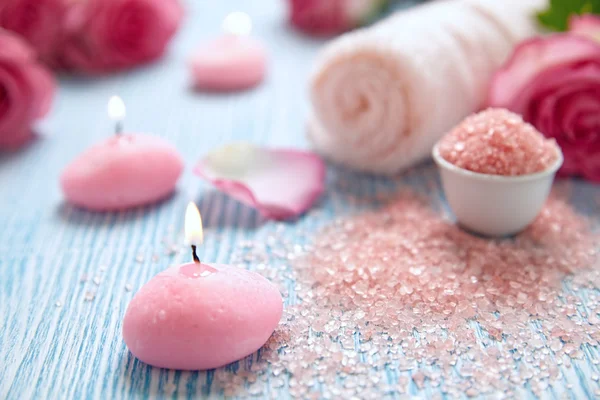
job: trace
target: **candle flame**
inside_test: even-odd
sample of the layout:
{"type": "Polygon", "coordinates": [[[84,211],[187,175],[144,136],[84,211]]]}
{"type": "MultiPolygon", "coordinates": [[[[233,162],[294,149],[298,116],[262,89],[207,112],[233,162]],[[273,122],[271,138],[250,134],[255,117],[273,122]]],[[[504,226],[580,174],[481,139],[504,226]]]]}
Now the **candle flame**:
{"type": "Polygon", "coordinates": [[[223,22],[222,26],[223,32],[235,35],[244,36],[250,35],[252,28],[252,21],[249,15],[243,12],[236,11],[238,12],[233,12],[226,16],[223,22]]]}
{"type": "Polygon", "coordinates": [[[190,202],[187,207],[185,217],[185,237],[188,244],[197,246],[202,244],[203,240],[203,232],[202,221],[200,213],[196,205],[192,202],[190,202]]]}
{"type": "Polygon", "coordinates": [[[125,118],[126,114],[126,107],[122,99],[118,96],[112,96],[108,103],[108,114],[110,119],[114,121],[121,121],[125,118]]]}

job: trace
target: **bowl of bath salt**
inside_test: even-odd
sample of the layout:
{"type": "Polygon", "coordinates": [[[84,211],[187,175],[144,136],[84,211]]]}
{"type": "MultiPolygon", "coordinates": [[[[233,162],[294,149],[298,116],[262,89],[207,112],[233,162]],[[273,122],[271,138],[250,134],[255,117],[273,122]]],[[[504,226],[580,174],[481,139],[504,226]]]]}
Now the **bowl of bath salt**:
{"type": "Polygon", "coordinates": [[[440,170],[442,185],[448,202],[459,224],[468,230],[487,236],[507,236],[520,232],[534,220],[541,210],[549,194],[556,173],[563,163],[563,156],[559,147],[553,139],[547,139],[531,125],[527,123],[518,115],[504,109],[489,109],[468,117],[442,138],[433,148],[433,157],[440,170]]]}

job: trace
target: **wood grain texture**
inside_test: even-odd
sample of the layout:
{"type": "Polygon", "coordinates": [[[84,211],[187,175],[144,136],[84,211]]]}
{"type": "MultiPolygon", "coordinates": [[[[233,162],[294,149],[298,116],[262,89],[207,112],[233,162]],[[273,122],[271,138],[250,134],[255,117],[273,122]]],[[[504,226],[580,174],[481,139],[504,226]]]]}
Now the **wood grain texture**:
{"type": "MultiPolygon", "coordinates": [[[[350,197],[371,194],[406,184],[430,195],[434,208],[446,210],[433,167],[424,165],[392,181],[330,168],[330,186],[319,207],[323,212],[292,225],[266,222],[255,212],[204,186],[190,171],[195,161],[205,152],[229,141],[246,140],[267,145],[305,147],[304,124],[308,114],[306,81],[314,56],[323,42],[300,36],[286,27],[284,0],[223,1],[189,0],[186,22],[169,54],[160,63],[135,71],[99,79],[63,78],[53,114],[39,129],[48,136],[20,153],[0,156],[0,399],[105,399],[222,397],[222,391],[212,384],[214,371],[198,373],[169,371],[148,367],[131,358],[120,335],[125,308],[135,292],[154,275],[168,266],[188,259],[187,253],[169,257],[163,254],[162,237],[182,231],[184,209],[189,200],[198,202],[207,228],[206,243],[201,253],[203,259],[227,263],[237,242],[251,238],[264,238],[278,228],[292,241],[298,226],[313,230],[337,215],[356,211],[363,207],[349,201],[350,197]],[[159,205],[126,212],[105,214],[83,212],[64,203],[58,185],[58,177],[65,164],[89,145],[107,136],[112,128],[106,117],[106,101],[112,94],[120,94],[129,106],[125,130],[158,133],[176,144],[188,164],[177,194],[159,205]],[[222,95],[193,93],[189,86],[186,61],[196,44],[219,31],[221,19],[230,11],[245,9],[253,17],[256,35],[265,39],[271,50],[271,68],[267,81],[258,89],[242,93],[222,95]],[[350,189],[341,189],[334,182],[341,178],[353,183],[350,189]],[[86,301],[86,292],[96,291],[93,301],[86,301]],[[97,276],[102,280],[98,285],[92,279],[97,276]]],[[[600,371],[589,359],[599,357],[596,348],[585,348],[586,359],[563,371],[562,383],[548,389],[547,398],[592,398],[599,385],[590,378],[600,371]]],[[[600,191],[592,185],[572,181],[573,204],[589,215],[597,212],[596,199],[600,191]]],[[[427,386],[421,391],[412,385],[412,396],[429,397],[437,390],[427,386]]],[[[275,397],[288,398],[285,387],[275,397]]],[[[289,302],[295,301],[291,281],[289,302]]],[[[523,397],[534,397],[531,392],[523,391],[523,397]]],[[[241,362],[250,364],[254,356],[241,362]]],[[[390,382],[398,378],[389,373],[390,382]]],[[[236,370],[236,363],[226,368],[236,370]]]]}

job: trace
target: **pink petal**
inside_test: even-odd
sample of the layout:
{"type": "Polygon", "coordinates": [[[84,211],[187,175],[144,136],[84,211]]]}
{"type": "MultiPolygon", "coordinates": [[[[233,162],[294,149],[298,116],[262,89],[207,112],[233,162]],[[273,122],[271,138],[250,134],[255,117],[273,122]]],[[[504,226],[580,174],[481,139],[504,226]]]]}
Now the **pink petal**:
{"type": "Polygon", "coordinates": [[[600,41],[600,17],[590,14],[584,15],[575,15],[569,19],[569,28],[571,33],[593,39],[593,40],[600,41]]]}
{"type": "MultiPolygon", "coordinates": [[[[510,107],[518,98],[525,87],[542,72],[549,69],[556,69],[578,61],[600,61],[600,45],[593,41],[571,34],[557,34],[545,37],[538,37],[522,42],[515,50],[511,58],[502,69],[497,72],[492,82],[488,103],[489,106],[500,107],[510,107]]],[[[523,110],[514,110],[520,112],[523,110]]]]}
{"type": "Polygon", "coordinates": [[[281,220],[299,216],[313,205],[324,191],[325,166],[322,160],[313,153],[297,150],[279,149],[275,150],[262,148],[247,144],[233,144],[212,152],[196,165],[194,172],[207,180],[220,190],[241,202],[257,209],[266,218],[281,220]]]}

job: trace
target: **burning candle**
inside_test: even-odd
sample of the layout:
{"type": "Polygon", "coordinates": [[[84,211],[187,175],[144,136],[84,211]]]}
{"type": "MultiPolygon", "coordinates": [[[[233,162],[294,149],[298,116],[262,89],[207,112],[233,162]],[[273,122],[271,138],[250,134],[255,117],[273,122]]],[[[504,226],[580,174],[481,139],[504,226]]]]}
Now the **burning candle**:
{"type": "Polygon", "coordinates": [[[73,204],[90,210],[101,211],[125,209],[158,201],[167,197],[174,191],[177,181],[183,170],[183,161],[174,147],[164,139],[155,136],[132,133],[123,133],[123,123],[126,113],[126,106],[120,97],[114,96],[108,102],[108,115],[115,123],[115,135],[93,146],[81,154],[66,167],[61,176],[61,185],[67,201],[73,204]]]}
{"type": "Polygon", "coordinates": [[[222,25],[223,34],[216,38],[202,44],[196,51],[191,61],[191,69],[193,81],[196,88],[208,90],[223,91],[246,89],[257,85],[263,80],[266,72],[267,53],[263,44],[250,36],[252,29],[252,22],[249,16],[242,12],[233,12],[226,17],[222,25]]]}
{"type": "Polygon", "coordinates": [[[197,255],[197,247],[204,241],[200,214],[194,203],[190,203],[186,211],[185,226],[186,241],[192,248],[192,262],[170,268],[158,274],[139,290],[127,308],[123,323],[123,334],[124,340],[131,353],[143,362],[157,367],[188,370],[203,370],[223,366],[253,353],[263,346],[278,324],[282,314],[282,298],[277,288],[262,276],[250,271],[230,266],[203,262],[197,255]]]}

